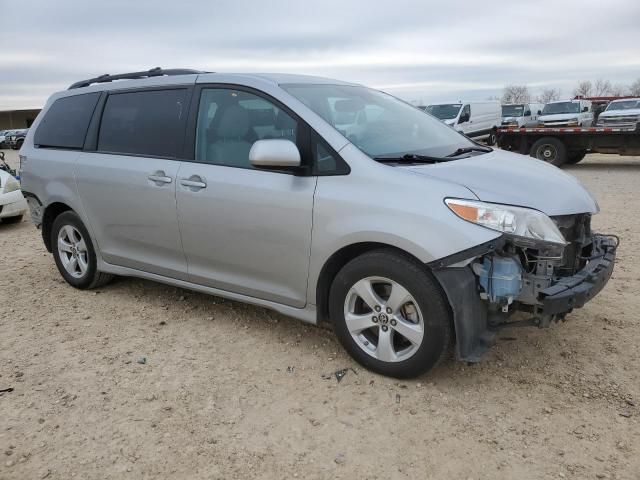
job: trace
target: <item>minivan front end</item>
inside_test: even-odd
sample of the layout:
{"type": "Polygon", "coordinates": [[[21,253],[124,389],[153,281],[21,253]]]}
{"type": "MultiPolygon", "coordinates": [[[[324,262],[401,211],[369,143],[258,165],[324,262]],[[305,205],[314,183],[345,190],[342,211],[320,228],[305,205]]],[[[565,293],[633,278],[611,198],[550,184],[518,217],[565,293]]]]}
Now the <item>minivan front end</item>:
{"type": "Polygon", "coordinates": [[[432,264],[435,274],[443,283],[445,290],[451,292],[465,277],[474,279],[476,297],[462,302],[467,304],[461,311],[474,313],[461,316],[460,323],[475,324],[475,329],[467,328],[471,333],[458,347],[459,358],[469,361],[477,361],[489,345],[488,341],[500,328],[517,325],[530,325],[542,328],[564,319],[573,309],[582,307],[603,289],[612,274],[619,240],[615,235],[605,235],[591,232],[591,213],[548,216],[538,210],[469,200],[447,199],[446,203],[454,214],[463,220],[502,232],[502,236],[463,259],[459,255],[449,259],[442,259],[432,264]]]}

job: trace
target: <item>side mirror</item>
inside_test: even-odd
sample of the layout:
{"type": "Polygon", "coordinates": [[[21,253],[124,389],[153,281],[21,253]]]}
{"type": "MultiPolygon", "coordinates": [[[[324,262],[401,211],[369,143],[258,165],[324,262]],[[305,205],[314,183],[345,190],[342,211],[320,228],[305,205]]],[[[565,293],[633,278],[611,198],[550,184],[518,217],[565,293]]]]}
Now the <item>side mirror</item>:
{"type": "Polygon", "coordinates": [[[584,108],[583,106],[582,112],[588,112],[589,110],[589,108],[585,106],[584,108]]]}
{"type": "Polygon", "coordinates": [[[542,110],[538,110],[537,113],[537,115],[542,115],[542,110]]]}
{"type": "Polygon", "coordinates": [[[467,113],[463,113],[459,118],[458,124],[464,123],[468,121],[469,121],[470,117],[471,116],[467,113]]]}
{"type": "Polygon", "coordinates": [[[525,111],[523,115],[524,116],[531,116],[531,111],[527,110],[529,111],[525,111]]]}
{"type": "Polygon", "coordinates": [[[256,141],[252,146],[249,153],[249,158],[251,165],[258,168],[281,167],[299,167],[301,163],[300,153],[297,147],[292,141],[283,139],[265,139],[256,141]]]}

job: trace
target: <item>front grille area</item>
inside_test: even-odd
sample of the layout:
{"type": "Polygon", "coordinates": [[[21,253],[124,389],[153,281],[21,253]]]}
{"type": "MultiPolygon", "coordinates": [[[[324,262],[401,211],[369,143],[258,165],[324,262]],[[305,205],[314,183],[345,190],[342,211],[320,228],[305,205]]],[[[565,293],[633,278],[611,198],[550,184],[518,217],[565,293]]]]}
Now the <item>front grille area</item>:
{"type": "Polygon", "coordinates": [[[605,127],[622,127],[635,126],[639,120],[638,116],[627,116],[625,117],[617,117],[613,118],[601,117],[598,120],[597,125],[605,127]]]}
{"type": "Polygon", "coordinates": [[[592,238],[591,227],[591,214],[577,214],[573,215],[556,216],[552,218],[568,243],[564,250],[562,266],[557,271],[559,276],[569,276],[574,274],[585,266],[586,262],[585,257],[589,257],[592,238]]]}

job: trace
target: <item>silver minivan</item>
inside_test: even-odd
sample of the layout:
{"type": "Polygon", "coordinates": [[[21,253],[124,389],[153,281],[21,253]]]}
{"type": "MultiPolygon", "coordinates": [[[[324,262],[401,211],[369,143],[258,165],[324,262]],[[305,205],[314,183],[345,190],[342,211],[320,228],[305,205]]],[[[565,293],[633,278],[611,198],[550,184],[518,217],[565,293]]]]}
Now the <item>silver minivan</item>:
{"type": "Polygon", "coordinates": [[[329,322],[345,349],[366,368],[395,377],[413,377],[435,367],[453,346],[459,360],[478,361],[499,329],[516,323],[546,327],[587,302],[604,287],[613,270],[617,237],[592,233],[591,216],[599,211],[595,200],[574,177],[539,160],[477,144],[418,109],[383,92],[340,81],[295,75],[231,74],[155,69],[145,72],[99,77],[77,83],[51,97],[30,130],[20,153],[23,188],[34,221],[66,282],[82,290],[105,284],[113,275],[140,277],[270,308],[310,323],[329,322]]]}

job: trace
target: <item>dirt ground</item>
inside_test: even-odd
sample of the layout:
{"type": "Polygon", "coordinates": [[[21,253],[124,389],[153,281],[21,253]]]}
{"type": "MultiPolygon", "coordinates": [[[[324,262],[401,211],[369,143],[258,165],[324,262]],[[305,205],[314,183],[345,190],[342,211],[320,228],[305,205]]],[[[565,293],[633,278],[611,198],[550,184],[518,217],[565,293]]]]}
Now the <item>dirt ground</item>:
{"type": "Polygon", "coordinates": [[[566,323],[544,330],[525,328],[504,330],[482,364],[468,365],[450,360],[428,375],[412,381],[397,381],[361,370],[342,350],[332,333],[263,309],[137,279],[123,278],[97,291],[77,291],[63,282],[37,231],[26,219],[18,225],[0,225],[0,389],[13,388],[13,392],[0,394],[0,479],[168,479],[293,478],[316,479],[453,479],[640,478],[640,296],[640,252],[634,242],[640,238],[640,209],[636,198],[640,176],[640,158],[593,155],[570,169],[597,196],[602,212],[594,218],[595,230],[616,233],[623,239],[613,277],[606,289],[583,309],[573,312],[566,323]],[[350,369],[338,384],[334,371],[350,369]]]}

